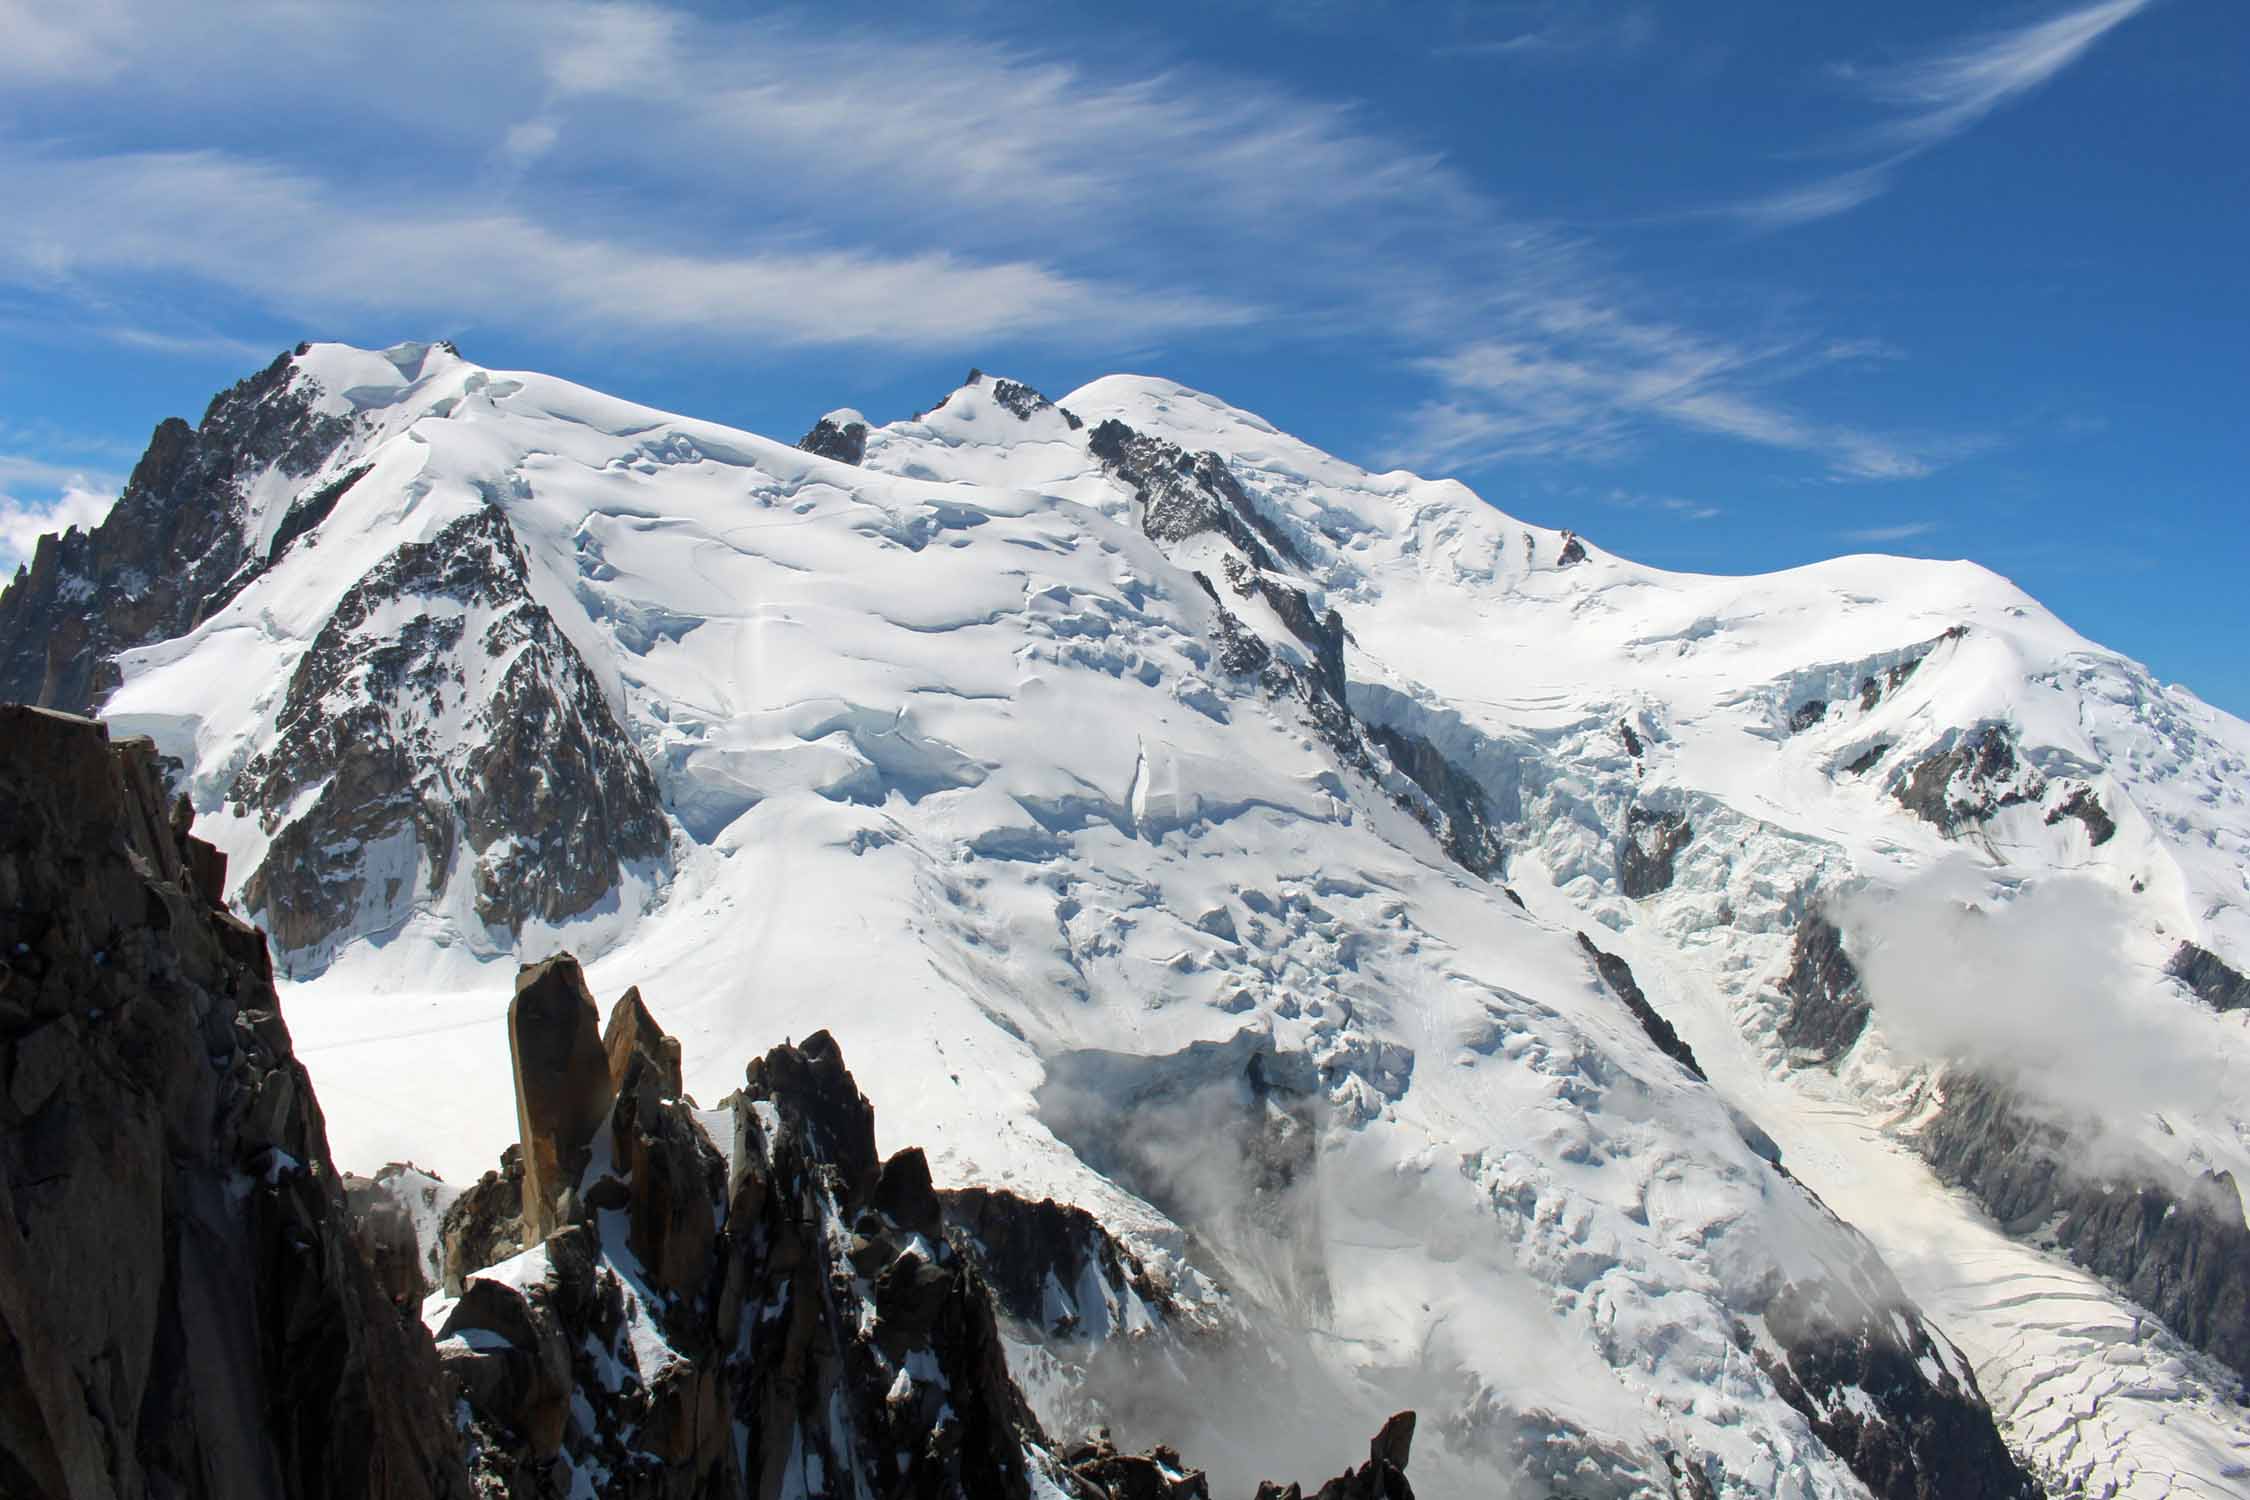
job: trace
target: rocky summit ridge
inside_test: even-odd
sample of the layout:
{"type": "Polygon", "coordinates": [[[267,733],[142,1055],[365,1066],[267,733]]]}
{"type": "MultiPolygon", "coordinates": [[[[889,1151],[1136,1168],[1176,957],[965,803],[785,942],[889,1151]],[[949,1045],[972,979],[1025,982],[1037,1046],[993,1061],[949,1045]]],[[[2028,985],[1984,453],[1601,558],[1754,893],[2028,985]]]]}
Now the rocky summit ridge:
{"type": "MultiPolygon", "coordinates": [[[[177,1109],[162,1058],[205,1059],[230,1105],[170,1125],[159,1227],[219,1191],[247,1287],[269,1230],[322,1263],[297,1322],[351,1355],[313,1378],[391,1475],[524,1494],[1248,1492],[1284,1468],[1387,1494],[1409,1448],[1423,1493],[1607,1496],[2223,1494],[2245,1471],[2244,1101],[2233,1078],[2250,988],[2250,729],[2072,632],[2007,582],[1972,566],[1859,556],[1750,580],[1663,573],[1499,511],[1455,483],[1365,471],[1172,381],[1115,375],[1057,397],[982,371],[904,422],[835,409],[790,444],[411,345],[304,345],[156,436],[107,520],[42,544],[0,597],[0,694],[111,726],[126,836],[15,813],[19,845],[135,872],[18,893],[8,1015],[11,1189],[32,1205],[117,1142],[54,1133],[72,1089],[115,1077],[177,1109]],[[121,971],[192,1021],[162,1033],[105,1032],[115,933],[51,915],[85,902],[204,956],[121,971]],[[240,1219],[268,1193],[296,1217],[240,1219]]],[[[199,1461],[152,1358],[61,1448],[10,1448],[40,1481],[99,1447],[182,1473],[199,1461]]],[[[2,748],[28,807],[65,807],[36,784],[103,731],[22,708],[2,748]]],[[[299,1343],[232,1386],[268,1412],[299,1343]]],[[[338,1461],[279,1423],[273,1473],[338,1461]]]]}

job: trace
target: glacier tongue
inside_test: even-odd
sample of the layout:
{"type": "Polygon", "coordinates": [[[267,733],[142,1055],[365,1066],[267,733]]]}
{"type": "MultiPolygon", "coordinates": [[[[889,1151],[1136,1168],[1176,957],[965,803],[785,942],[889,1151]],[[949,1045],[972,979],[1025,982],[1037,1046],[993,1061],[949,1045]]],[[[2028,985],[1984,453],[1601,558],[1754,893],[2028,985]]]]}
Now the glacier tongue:
{"type": "MultiPolygon", "coordinates": [[[[468,1182],[515,1133],[499,1027],[516,960],[573,948],[602,994],[639,984],[685,1047],[688,1092],[717,1100],[775,1040],[830,1031],[895,1139],[923,1144],[938,1184],[1079,1206],[1140,1263],[1218,1299],[1213,1325],[1312,1363],[1334,1412],[1279,1466],[1216,1407],[1201,1416],[1247,1472],[1335,1470],[1411,1389],[1425,1417],[1414,1477],[1426,1494],[1501,1473],[1535,1494],[2022,1493],[1991,1426],[2049,1484],[2125,1494],[2220,1493],[2250,1458],[2229,1404],[2238,1378],[2030,1234],[2007,1235],[1913,1154],[1945,1100],[1944,1063],[1898,1045],[1878,986],[1855,1025],[1793,1026],[1786,985],[1798,936],[1848,897],[1970,867],[1979,901],[2002,906],[2067,873],[2121,903],[2132,1005],[2181,1008],[2197,1046],[2242,1055],[2241,1018],[2206,1011],[2163,970],[2184,942],[2235,972],[2250,965],[2250,729],[2089,643],[1983,569],[1862,556],[1753,580],[1665,574],[1501,514],[1455,483],[1361,471],[1213,398],[1149,377],[1113,376],[1057,399],[980,372],[925,415],[880,427],[839,409],[796,446],[638,407],[536,374],[480,371],[445,346],[301,350],[199,437],[210,458],[161,497],[250,560],[194,607],[131,608],[88,634],[116,664],[103,713],[157,739],[289,963],[289,1018],[346,1161],[414,1160],[468,1182]]],[[[101,571],[152,507],[122,505],[107,552],[67,541],[0,601],[0,661],[36,696],[25,621],[70,619],[68,585],[150,589],[101,571]]],[[[2248,1171],[2239,1091],[2119,1124],[2154,1172],[2248,1171]]],[[[1043,1355],[1139,1442],[1178,1442],[1204,1396],[1132,1408],[1068,1340],[1043,1355]]]]}

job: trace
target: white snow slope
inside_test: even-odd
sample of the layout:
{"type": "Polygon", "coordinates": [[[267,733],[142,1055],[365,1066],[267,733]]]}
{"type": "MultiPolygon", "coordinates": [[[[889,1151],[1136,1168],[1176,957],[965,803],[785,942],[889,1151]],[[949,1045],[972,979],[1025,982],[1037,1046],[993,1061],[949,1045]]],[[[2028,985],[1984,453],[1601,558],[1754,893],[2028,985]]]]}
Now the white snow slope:
{"type": "MultiPolygon", "coordinates": [[[[941,1184],[993,1184],[1083,1204],[1162,1265],[1187,1254],[1181,1225],[1089,1167],[1043,1123],[1037,1092],[1067,1057],[1077,1078],[1183,1068],[1246,1030],[1315,1063],[1332,1109],[1316,1175],[1327,1298],[1264,1283],[1371,1411],[1412,1382],[1433,1437],[1425,1493],[1447,1494],[1445,1462],[1621,1495],[1684,1454],[1726,1495],[1861,1495],[1736,1339],[1773,1284],[1847,1266],[1853,1239],[1759,1159],[1743,1117],[1771,1132],[1792,1172],[1874,1241],[1915,1300],[1972,1364],[2012,1446],[2061,1494],[2250,1493],[2250,1447],[2227,1374],[2067,1261],[2003,1233],[1905,1147],[1938,1059],[1897,1025],[1878,986],[1875,1027],[1834,1070],[1795,1067],[1776,1039],[1775,984],[1804,911],[1847,888],[1912,894],[1934,880],[1994,910],[2065,885],[2109,914],[2122,989],[2045,996],[2210,1063],[2250,1057],[2241,1017],[2200,1010],[2160,970],[2176,940],[2250,960],[2250,728],[2077,636],[2004,580],[1976,567],[1861,556],[1749,579],[1663,574],[1508,518],[1456,483],[1360,471],[1220,401],[1151,377],[1111,376],[1020,417],[979,380],[923,419],[873,429],[858,468],[533,374],[481,371],[441,345],[378,352],[316,345],[296,365],[359,435],[297,493],[371,462],[320,528],[191,635],[131,653],[104,716],[184,757],[202,832],[250,871],[267,836],[225,802],[235,772],[279,734],[272,715],[293,666],[345,589],[393,550],[496,498],[532,559],[533,590],[585,657],[657,778],[675,826],[669,874],[628,885],[588,918],[511,937],[482,927],[452,871],[404,870],[432,887],[406,920],[295,966],[286,1009],[343,1162],[411,1159],[458,1184],[489,1166],[516,1130],[502,1021],[517,961],[569,947],[605,997],[634,984],[684,1046],[689,1090],[714,1102],[768,1044],[830,1029],[876,1108],[885,1145],[923,1144],[941,1184]],[[1352,709],[1425,738],[1482,783],[1511,851],[1504,878],[1467,874],[1392,797],[1310,733],[1301,702],[1215,667],[1216,595],[1282,658],[1313,660],[1263,599],[1229,587],[1219,534],[1159,545],[1087,443],[1109,417],[1224,462],[1307,564],[1289,581],[1343,616],[1352,709]],[[1885,773],[1988,724],[2013,732],[2024,802],[1953,838],[1899,806],[1885,773]],[[1629,900],[1613,873],[1628,806],[1681,811],[1695,829],[1668,890],[1629,900]],[[1712,1076],[1706,1088],[1659,1051],[1598,979],[1574,935],[1621,954],[1712,1076]],[[2097,848],[2078,819],[2044,817],[2076,785],[2094,790],[2118,831],[2097,848]],[[1858,686],[1928,647],[1917,669],[1863,710],[1858,686]]],[[[2246,1169],[2244,1087],[2220,1083],[2164,1112],[2128,1099],[2121,1125],[2181,1169],[2246,1169]]],[[[1333,1452],[1289,1455],[1307,1476],[1352,1462],[1372,1425],[1337,1427],[1333,1452]]]]}

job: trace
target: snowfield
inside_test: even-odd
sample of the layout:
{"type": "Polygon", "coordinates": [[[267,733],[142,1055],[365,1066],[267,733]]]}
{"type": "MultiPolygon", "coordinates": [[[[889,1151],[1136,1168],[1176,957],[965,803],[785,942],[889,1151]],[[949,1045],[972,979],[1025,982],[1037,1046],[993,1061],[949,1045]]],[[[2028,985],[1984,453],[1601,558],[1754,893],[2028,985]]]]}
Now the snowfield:
{"type": "MultiPolygon", "coordinates": [[[[241,771],[285,740],[285,690],[342,596],[394,552],[494,506],[523,545],[531,594],[582,659],[660,790],[670,843],[581,916],[508,930],[482,920],[468,851],[443,868],[411,837],[365,848],[362,902],[334,940],[279,956],[288,1019],[343,1164],[410,1161],[464,1185],[516,1136],[504,1021],[517,963],[570,949],[605,1002],[632,984],[684,1049],[688,1092],[713,1106],[769,1044],[829,1029],[875,1108],[884,1147],[921,1144],[941,1186],[992,1185],[1081,1205],[1185,1287],[1207,1273],[1240,1315],[1302,1340],[1339,1408],[1285,1468],[1335,1473],[1393,1408],[1420,1404],[1422,1493],[1663,1494],[1687,1463],[1721,1496],[1858,1496],[1867,1491],[1775,1389],[1764,1309],[1785,1283],[1865,1283],[1863,1232],[1935,1332],[1929,1379],[1972,1372],[2012,1449],[2060,1495],[2250,1494],[2239,1377],[2020,1226],[2010,1234],[1915,1154],[1944,1062],[2038,1061],[2033,1097],[2107,1115],[2113,1147],[2182,1175],[2250,1175],[2250,1011],[2210,1011],[2165,972],[2181,941],[2250,969],[2250,728],[2074,633],[2005,580],[1972,565],[1860,556],[1750,579],[1662,573],[1510,518],[1456,483],[1361,471],[1215,399],[1148,376],[1111,376],[1048,403],[982,376],[919,419],[871,428],[858,466],[417,344],[378,353],[323,345],[299,354],[294,379],[354,432],[318,475],[260,481],[244,524],[270,550],[297,498],[362,469],[325,516],[193,633],[129,652],[104,716],[182,759],[198,822],[243,878],[295,814],[238,805],[241,771]],[[1350,714],[1433,748],[1488,805],[1507,859],[1487,878],[1448,855],[1396,756],[1352,765],[1313,714],[1322,652],[1293,618],[1338,613],[1350,714]],[[1246,1187],[1198,1115],[1262,1052],[1318,1110],[1319,1141],[1276,1220],[1234,1215],[1246,1187]],[[1092,441],[1105,421],[1218,458],[1251,503],[1268,568],[1221,530],[1161,541],[1092,441]],[[1780,984],[1805,917],[1832,902],[1869,980],[1874,1020],[1841,1057],[1810,1061],[1784,1041],[1780,984]],[[1578,935],[1622,959],[1709,1081],[1662,1049],[1590,958],[1578,935]],[[1987,916],[1927,945],[1882,914],[1941,899],[1987,916]],[[1220,660],[1233,629],[1297,674],[1293,693],[1220,660]],[[1620,881],[1622,843],[1658,883],[1620,881]]],[[[407,711],[441,758],[490,739],[482,686],[509,663],[464,649],[460,681],[407,711]]],[[[1174,1428],[1118,1436],[1175,1443],[1224,1483],[1268,1457],[1183,1395],[1174,1428]]],[[[410,598],[374,634],[431,613],[410,598]]]]}

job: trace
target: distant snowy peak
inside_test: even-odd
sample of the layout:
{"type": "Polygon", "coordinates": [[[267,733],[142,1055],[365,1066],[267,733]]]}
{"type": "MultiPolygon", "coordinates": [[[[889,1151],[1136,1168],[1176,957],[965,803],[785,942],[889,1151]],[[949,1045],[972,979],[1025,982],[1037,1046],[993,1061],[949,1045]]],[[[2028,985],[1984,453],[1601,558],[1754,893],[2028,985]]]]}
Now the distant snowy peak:
{"type": "MultiPolygon", "coordinates": [[[[396,1088],[481,1166],[514,1119],[443,1012],[512,962],[565,947],[648,990],[692,1037],[689,1087],[720,1098],[773,1038],[831,1028],[947,1189],[1042,1195],[1088,1216],[1132,1263],[1204,1298],[1194,1321],[1332,1378],[1353,1431],[1367,1390],[1443,1366],[1428,1464],[1602,1495],[2025,1493],[2017,1460],[2066,1488],[2228,1466],[2227,1364],[2250,1359],[2250,1239],[2231,1193],[2250,1173],[2239,1087],[2100,1113],[2002,1055],[2005,1027],[1937,1032],[1884,965],[1887,915],[1933,898],[1991,916],[1926,984],[1961,1014],[2008,1016],[2005,975],[2049,963],[1977,947],[2059,888],[2080,893],[2121,1030],[2250,1067],[2250,728],[2076,635],[2003,578],[1968,564],[1857,556],[1750,579],[1662,572],[1496,510],[1457,482],[1362,470],[1211,396],[1147,375],[1108,376],[1058,398],[978,370],[929,410],[883,424],[838,407],[792,445],[409,343],[381,351],[308,344],[216,399],[199,428],[167,422],[102,527],[47,542],[0,600],[0,690],[151,734],[297,985],[308,1037],[326,1026],[356,1085],[330,1095],[333,1129],[393,1156],[434,1148],[351,1103],[396,1088]],[[2056,1412],[2094,1402],[2109,1437],[2081,1444],[2056,1412]],[[1942,1256],[2014,1268],[1964,1291],[1942,1256]],[[2069,1316],[2019,1313],[2058,1286],[2069,1316]]],[[[1011,1367],[1047,1416],[1125,1412],[1081,1320],[1130,1320],[1115,1284],[1013,1289],[1011,1367]]]]}

